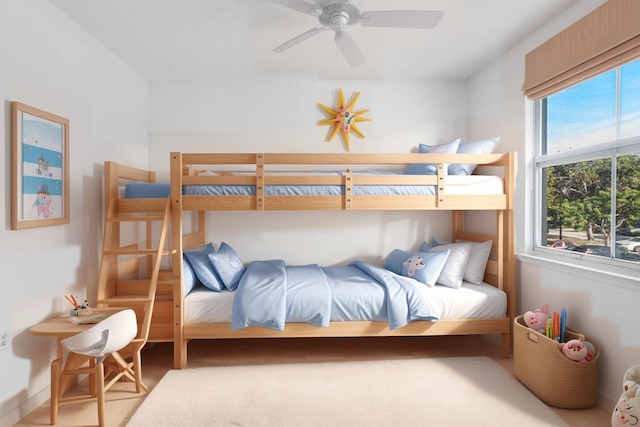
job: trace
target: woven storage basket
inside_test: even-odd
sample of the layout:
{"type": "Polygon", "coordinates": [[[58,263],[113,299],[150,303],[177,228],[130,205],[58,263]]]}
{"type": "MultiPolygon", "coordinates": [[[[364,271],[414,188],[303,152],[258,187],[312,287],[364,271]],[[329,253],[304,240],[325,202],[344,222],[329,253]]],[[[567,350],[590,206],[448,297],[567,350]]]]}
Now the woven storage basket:
{"type": "Polygon", "coordinates": [[[514,322],[514,373],[517,379],[545,403],[555,407],[571,409],[586,408],[592,406],[596,403],[598,395],[597,378],[597,366],[600,350],[592,340],[568,328],[567,327],[565,340],[576,339],[592,342],[596,351],[593,359],[587,363],[578,363],[569,359],[562,354],[562,344],[550,339],[544,335],[527,327],[522,316],[517,316],[514,322]]]}

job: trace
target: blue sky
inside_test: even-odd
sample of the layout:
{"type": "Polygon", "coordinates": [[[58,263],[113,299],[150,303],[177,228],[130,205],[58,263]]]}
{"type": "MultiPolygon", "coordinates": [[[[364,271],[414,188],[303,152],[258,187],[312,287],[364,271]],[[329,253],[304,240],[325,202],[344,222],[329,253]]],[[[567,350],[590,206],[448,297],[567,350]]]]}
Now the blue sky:
{"type": "MultiPolygon", "coordinates": [[[[615,70],[606,73],[549,97],[547,105],[548,111],[547,135],[548,139],[548,152],[552,153],[595,144],[610,141],[616,138],[615,122],[616,116],[616,74],[615,70]]],[[[640,59],[622,67],[621,74],[621,89],[622,95],[620,103],[622,137],[627,137],[640,135],[640,59]]]]}

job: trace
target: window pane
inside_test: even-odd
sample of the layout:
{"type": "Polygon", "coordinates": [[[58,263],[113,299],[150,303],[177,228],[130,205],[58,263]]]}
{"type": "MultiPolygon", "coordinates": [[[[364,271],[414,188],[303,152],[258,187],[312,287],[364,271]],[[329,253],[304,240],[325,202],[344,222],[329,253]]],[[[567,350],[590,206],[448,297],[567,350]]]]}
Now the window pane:
{"type": "Polygon", "coordinates": [[[536,223],[535,231],[541,239],[542,245],[564,253],[584,253],[583,260],[600,261],[611,259],[619,263],[640,265],[640,59],[539,101],[537,120],[542,130],[538,142],[537,171],[541,173],[540,195],[542,202],[540,221],[536,223]],[[562,156],[546,156],[563,152],[562,156]]]}
{"type": "Polygon", "coordinates": [[[547,226],[547,246],[555,249],[576,251],[589,255],[610,257],[611,179],[611,159],[600,159],[598,160],[570,163],[558,166],[543,168],[543,173],[546,180],[546,208],[544,213],[547,226]]]}
{"type": "Polygon", "coordinates": [[[624,138],[640,135],[640,61],[636,61],[621,67],[621,137],[624,138]]]}
{"type": "Polygon", "coordinates": [[[614,70],[553,95],[547,98],[547,124],[546,128],[547,148],[542,154],[556,153],[586,147],[616,139],[616,72],[614,70]]]}
{"type": "Polygon", "coordinates": [[[629,261],[640,262],[640,152],[636,154],[620,156],[617,158],[616,213],[617,218],[616,221],[616,257],[629,261]]]}

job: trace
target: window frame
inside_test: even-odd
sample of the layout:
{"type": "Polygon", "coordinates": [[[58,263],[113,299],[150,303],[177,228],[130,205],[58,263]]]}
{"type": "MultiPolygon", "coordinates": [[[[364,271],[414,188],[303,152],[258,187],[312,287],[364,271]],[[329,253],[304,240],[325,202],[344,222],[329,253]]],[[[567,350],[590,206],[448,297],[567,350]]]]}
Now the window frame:
{"type": "MultiPolygon", "coordinates": [[[[533,126],[531,135],[533,144],[532,157],[532,175],[533,203],[530,212],[532,220],[530,232],[531,236],[529,248],[533,254],[555,262],[560,262],[590,269],[603,269],[614,273],[623,274],[637,275],[640,270],[640,262],[630,261],[617,258],[587,255],[578,252],[558,250],[546,246],[547,239],[546,212],[546,178],[544,172],[546,167],[600,159],[611,159],[611,214],[613,219],[616,208],[616,183],[617,156],[640,153],[640,135],[626,138],[620,138],[621,126],[620,106],[621,92],[621,66],[616,68],[616,83],[615,87],[616,95],[616,140],[605,142],[567,151],[548,154],[543,154],[543,149],[546,143],[546,130],[545,125],[547,117],[546,97],[530,101],[532,105],[531,114],[533,126]]],[[[615,228],[611,233],[612,242],[617,242],[615,228]]]]}

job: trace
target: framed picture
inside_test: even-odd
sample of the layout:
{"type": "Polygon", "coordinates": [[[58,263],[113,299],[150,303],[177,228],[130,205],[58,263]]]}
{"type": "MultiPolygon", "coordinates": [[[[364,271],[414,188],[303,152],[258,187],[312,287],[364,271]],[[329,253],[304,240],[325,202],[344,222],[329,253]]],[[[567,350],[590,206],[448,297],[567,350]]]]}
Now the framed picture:
{"type": "Polygon", "coordinates": [[[12,206],[11,225],[13,230],[64,224],[69,223],[69,158],[68,147],[69,125],[68,120],[50,113],[16,102],[11,102],[12,182],[12,206]]]}

